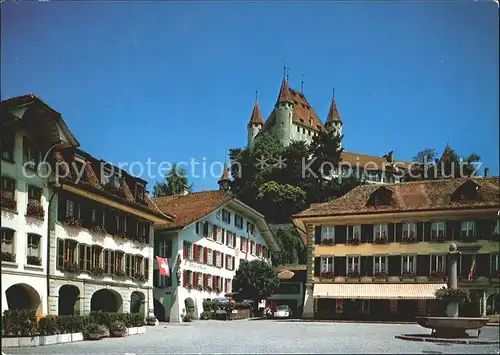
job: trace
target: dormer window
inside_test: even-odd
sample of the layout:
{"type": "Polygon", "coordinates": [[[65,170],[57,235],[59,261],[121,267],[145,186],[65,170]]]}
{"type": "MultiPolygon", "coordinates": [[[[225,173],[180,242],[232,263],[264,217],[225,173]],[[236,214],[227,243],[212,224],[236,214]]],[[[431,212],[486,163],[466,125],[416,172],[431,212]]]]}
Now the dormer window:
{"type": "Polygon", "coordinates": [[[136,201],[140,201],[138,202],[144,201],[144,185],[140,184],[141,183],[136,183],[135,192],[135,197],[136,201]]]}
{"type": "Polygon", "coordinates": [[[471,180],[467,180],[457,188],[454,192],[452,196],[452,200],[457,201],[466,201],[477,200],[479,193],[480,189],[480,185],[471,180]]]}
{"type": "Polygon", "coordinates": [[[369,200],[367,204],[370,205],[379,206],[384,205],[388,205],[391,203],[392,199],[392,191],[387,188],[382,186],[375,190],[371,195],[369,200]]]}
{"type": "Polygon", "coordinates": [[[312,128],[313,124],[313,119],[311,118],[310,117],[309,122],[309,123],[312,128]]]}

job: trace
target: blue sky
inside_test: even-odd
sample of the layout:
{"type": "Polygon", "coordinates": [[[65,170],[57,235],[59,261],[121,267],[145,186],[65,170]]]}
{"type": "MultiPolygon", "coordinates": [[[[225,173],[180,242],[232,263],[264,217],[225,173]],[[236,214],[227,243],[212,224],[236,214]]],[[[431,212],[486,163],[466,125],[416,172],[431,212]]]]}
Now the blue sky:
{"type": "MultiPolygon", "coordinates": [[[[477,152],[494,175],[499,174],[498,7],[494,2],[474,2],[399,3],[391,2],[273,2],[210,2],[166,3],[158,2],[2,3],[2,99],[33,92],[61,113],[83,149],[96,156],[113,162],[180,161],[223,161],[226,149],[246,145],[246,125],[252,110],[255,90],[259,89],[259,101],[265,118],[269,115],[278,93],[285,59],[289,62],[291,86],[300,90],[301,74],[305,74],[304,93],[323,121],[326,117],[333,87],[344,126],[344,145],[348,151],[380,156],[393,149],[396,159],[411,159],[417,151],[430,147],[442,152],[448,142],[461,155],[477,152]]],[[[195,190],[217,189],[216,177],[192,179],[195,190]]],[[[202,175],[199,165],[195,172],[202,175]]]]}

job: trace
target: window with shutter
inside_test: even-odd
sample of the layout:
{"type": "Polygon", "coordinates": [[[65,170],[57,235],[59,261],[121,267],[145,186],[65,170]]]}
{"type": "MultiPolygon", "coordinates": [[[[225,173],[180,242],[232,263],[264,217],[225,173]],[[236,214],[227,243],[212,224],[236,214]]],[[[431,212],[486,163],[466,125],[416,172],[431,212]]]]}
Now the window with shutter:
{"type": "Polygon", "coordinates": [[[58,239],[57,242],[57,268],[61,269],[64,265],[64,240],[62,239],[58,239]]]}
{"type": "Polygon", "coordinates": [[[186,287],[188,286],[187,272],[188,271],[184,270],[182,276],[183,274],[183,286],[186,287]]]}
{"type": "Polygon", "coordinates": [[[193,286],[195,289],[198,285],[198,277],[201,276],[201,273],[195,272],[193,272],[193,286]]]}
{"type": "Polygon", "coordinates": [[[144,258],[143,275],[144,275],[146,280],[150,279],[149,278],[149,260],[148,258],[144,258]]]}
{"type": "Polygon", "coordinates": [[[203,225],[203,236],[209,238],[210,238],[209,229],[209,225],[207,221],[205,221],[203,225]]]}
{"type": "Polygon", "coordinates": [[[232,266],[231,270],[233,270],[234,272],[235,268],[235,258],[233,255],[232,260],[232,266]]]}
{"type": "Polygon", "coordinates": [[[203,263],[206,264],[207,264],[208,259],[207,261],[208,248],[204,248],[203,251],[203,263]]]}

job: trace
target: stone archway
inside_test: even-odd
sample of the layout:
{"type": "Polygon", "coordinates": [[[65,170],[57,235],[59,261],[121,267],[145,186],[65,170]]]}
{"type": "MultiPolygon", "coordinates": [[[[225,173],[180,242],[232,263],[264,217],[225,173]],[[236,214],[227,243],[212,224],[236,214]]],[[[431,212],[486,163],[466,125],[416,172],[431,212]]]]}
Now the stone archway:
{"type": "Polygon", "coordinates": [[[91,302],[91,311],[98,311],[100,310],[104,312],[119,313],[123,312],[123,302],[122,298],[119,293],[114,290],[110,289],[102,289],[97,291],[92,295],[91,302]]]}
{"type": "Polygon", "coordinates": [[[131,295],[130,300],[130,313],[139,313],[144,316],[145,316],[145,297],[144,293],[138,291],[134,291],[131,295]]]}
{"type": "Polygon", "coordinates": [[[60,287],[58,295],[58,315],[76,315],[80,314],[80,290],[76,286],[67,284],[69,285],[64,285],[60,287]]]}
{"type": "Polygon", "coordinates": [[[166,321],[165,308],[155,297],[154,302],[154,314],[157,319],[161,322],[162,322],[166,321]]]}
{"type": "Polygon", "coordinates": [[[5,293],[9,309],[32,309],[40,313],[41,313],[42,307],[40,297],[37,291],[31,286],[27,284],[22,283],[20,284],[15,284],[11,286],[7,289],[5,293]]]}

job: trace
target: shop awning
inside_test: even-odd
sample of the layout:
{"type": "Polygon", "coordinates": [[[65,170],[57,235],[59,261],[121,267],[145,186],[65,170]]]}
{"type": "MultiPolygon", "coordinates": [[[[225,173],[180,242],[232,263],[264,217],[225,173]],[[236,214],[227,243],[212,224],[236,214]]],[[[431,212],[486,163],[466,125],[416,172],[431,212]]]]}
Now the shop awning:
{"type": "Polygon", "coordinates": [[[314,285],[313,296],[317,298],[348,299],[391,299],[400,300],[409,299],[413,300],[420,299],[436,299],[434,294],[436,290],[446,286],[446,283],[398,284],[373,284],[319,283],[314,285]]]}

